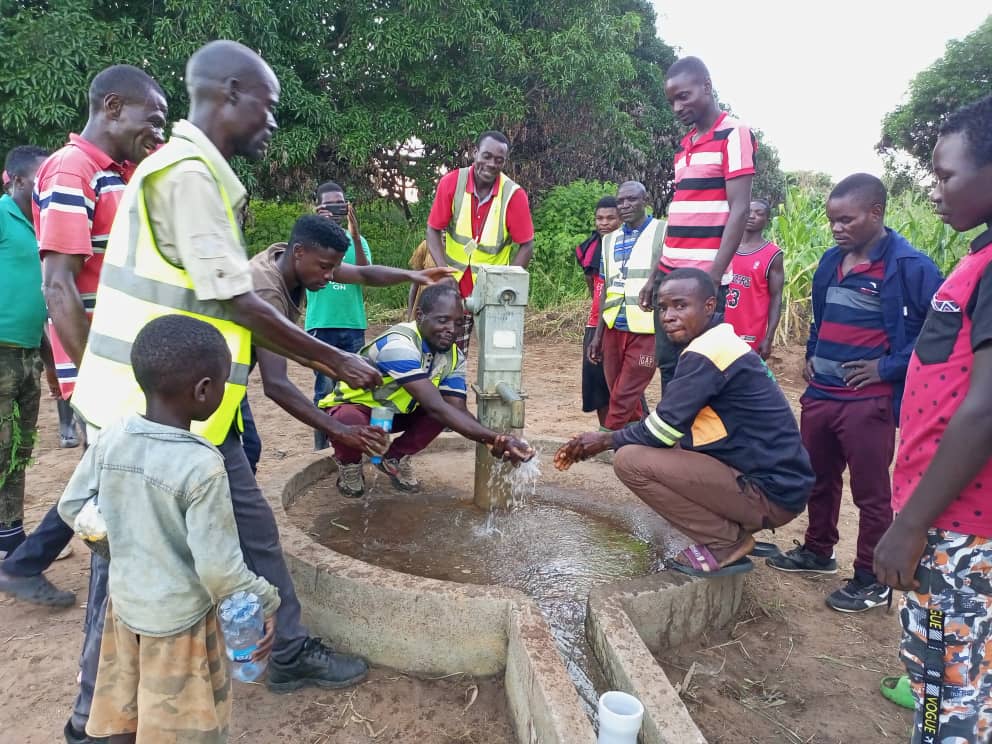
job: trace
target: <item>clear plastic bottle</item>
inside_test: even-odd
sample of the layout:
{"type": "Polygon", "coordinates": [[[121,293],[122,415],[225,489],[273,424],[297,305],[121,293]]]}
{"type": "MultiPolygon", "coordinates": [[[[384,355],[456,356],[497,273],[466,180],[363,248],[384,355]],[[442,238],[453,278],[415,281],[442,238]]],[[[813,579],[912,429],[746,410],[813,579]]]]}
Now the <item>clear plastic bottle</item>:
{"type": "Polygon", "coordinates": [[[254,682],[261,676],[267,665],[267,661],[253,662],[250,658],[264,634],[264,618],[260,601],[254,593],[241,591],[234,594],[222,601],[219,607],[218,614],[228,657],[232,662],[232,677],[243,682],[254,682]]]}

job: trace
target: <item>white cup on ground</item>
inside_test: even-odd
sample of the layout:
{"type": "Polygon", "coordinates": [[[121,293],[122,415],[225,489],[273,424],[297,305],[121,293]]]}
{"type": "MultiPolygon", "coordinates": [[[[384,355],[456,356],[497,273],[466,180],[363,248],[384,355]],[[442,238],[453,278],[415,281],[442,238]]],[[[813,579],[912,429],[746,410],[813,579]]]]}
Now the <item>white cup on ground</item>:
{"type": "Polygon", "coordinates": [[[618,691],[608,691],[600,697],[598,706],[599,726],[598,744],[636,744],[638,734],[641,726],[644,710],[643,706],[637,698],[624,692],[618,691]]]}

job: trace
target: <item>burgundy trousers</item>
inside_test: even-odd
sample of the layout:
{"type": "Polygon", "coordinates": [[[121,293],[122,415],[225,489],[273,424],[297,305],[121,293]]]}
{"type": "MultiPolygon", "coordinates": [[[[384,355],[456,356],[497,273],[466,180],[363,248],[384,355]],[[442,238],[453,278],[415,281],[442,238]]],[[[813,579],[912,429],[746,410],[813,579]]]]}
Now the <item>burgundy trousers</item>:
{"type": "Polygon", "coordinates": [[[894,454],[896,425],[890,396],[850,401],[813,399],[805,396],[801,400],[801,432],[803,443],[809,454],[816,480],[808,504],[809,525],[805,535],[805,546],[812,552],[823,557],[830,557],[839,539],[838,524],[842,495],[843,473],[848,468],[852,498],[859,511],[859,527],[855,570],[864,575],[875,576],[872,569],[874,549],[881,537],[892,523],[890,465],[894,454]]]}
{"type": "Polygon", "coordinates": [[[648,414],[643,408],[642,395],[654,376],[656,366],[654,357],[655,343],[654,334],[640,334],[605,328],[602,342],[603,368],[610,394],[608,413],[604,424],[607,429],[615,430],[620,429],[630,423],[639,421],[648,414]]]}
{"type": "MultiPolygon", "coordinates": [[[[401,436],[394,439],[384,457],[397,458],[418,453],[427,447],[444,429],[444,425],[418,407],[408,414],[396,414],[393,421],[392,433],[401,432],[401,436]]],[[[345,403],[334,406],[329,409],[329,414],[339,422],[346,425],[368,425],[371,417],[371,408],[365,406],[345,403]]],[[[339,462],[346,464],[361,463],[362,451],[333,442],[335,457],[339,462]]]]}

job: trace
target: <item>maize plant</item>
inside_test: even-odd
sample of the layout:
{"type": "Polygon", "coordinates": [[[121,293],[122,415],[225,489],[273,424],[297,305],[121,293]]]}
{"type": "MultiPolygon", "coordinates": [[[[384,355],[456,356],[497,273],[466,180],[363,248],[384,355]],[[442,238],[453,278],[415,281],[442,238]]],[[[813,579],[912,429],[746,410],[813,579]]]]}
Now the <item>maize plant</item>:
{"type": "MultiPolygon", "coordinates": [[[[785,202],[778,207],[770,222],[769,237],[783,249],[786,281],[783,296],[783,312],[776,339],[776,343],[804,341],[807,335],[810,313],[812,276],[823,253],[834,244],[826,217],[825,194],[793,186],[788,189],[785,202]]],[[[885,224],[903,235],[911,244],[931,257],[946,277],[967,250],[970,241],[980,230],[964,234],[956,232],[937,217],[927,199],[913,192],[904,192],[888,201],[885,224]]]]}

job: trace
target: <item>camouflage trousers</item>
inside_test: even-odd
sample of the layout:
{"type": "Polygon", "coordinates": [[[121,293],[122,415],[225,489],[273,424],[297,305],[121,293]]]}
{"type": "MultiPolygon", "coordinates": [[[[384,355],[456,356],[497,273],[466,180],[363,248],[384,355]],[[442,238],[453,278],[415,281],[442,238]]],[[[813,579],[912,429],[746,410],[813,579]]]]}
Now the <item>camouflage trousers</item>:
{"type": "Polygon", "coordinates": [[[214,609],[190,628],[175,635],[158,637],[136,634],[113,614],[112,601],[108,601],[96,681],[86,732],[91,737],[136,733],[138,742],[153,742],[157,744],[225,744],[228,740],[228,729],[231,711],[231,679],[222,636],[214,609]]]}
{"type": "Polygon", "coordinates": [[[912,744],[979,744],[992,740],[992,583],[992,539],[941,530],[930,530],[926,549],[915,576],[921,585],[918,591],[905,593],[900,612],[904,632],[900,654],[908,672],[916,703],[912,744]]]}
{"type": "Polygon", "coordinates": [[[30,460],[36,437],[36,430],[40,401],[40,377],[43,367],[39,350],[0,346],[0,527],[22,521],[25,485],[25,471],[30,460]]]}

